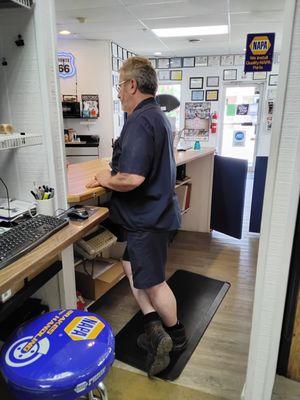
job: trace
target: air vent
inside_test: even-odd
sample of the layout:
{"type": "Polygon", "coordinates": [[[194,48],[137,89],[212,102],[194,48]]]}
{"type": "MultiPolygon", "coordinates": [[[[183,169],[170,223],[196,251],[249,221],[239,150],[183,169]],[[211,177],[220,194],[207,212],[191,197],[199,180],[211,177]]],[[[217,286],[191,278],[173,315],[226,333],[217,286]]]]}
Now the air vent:
{"type": "Polygon", "coordinates": [[[24,7],[30,9],[32,6],[32,0],[0,0],[0,8],[2,9],[7,8],[24,7]]]}

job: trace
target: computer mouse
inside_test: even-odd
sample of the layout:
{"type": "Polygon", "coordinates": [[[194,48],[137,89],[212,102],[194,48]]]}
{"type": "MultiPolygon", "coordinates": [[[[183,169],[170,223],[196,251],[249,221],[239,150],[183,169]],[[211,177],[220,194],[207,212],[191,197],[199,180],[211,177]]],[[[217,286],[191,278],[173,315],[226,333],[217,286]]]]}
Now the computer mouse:
{"type": "Polygon", "coordinates": [[[83,220],[88,218],[89,216],[89,214],[87,210],[83,208],[79,208],[77,209],[72,209],[69,211],[68,211],[67,215],[70,219],[75,220],[83,220]]]}

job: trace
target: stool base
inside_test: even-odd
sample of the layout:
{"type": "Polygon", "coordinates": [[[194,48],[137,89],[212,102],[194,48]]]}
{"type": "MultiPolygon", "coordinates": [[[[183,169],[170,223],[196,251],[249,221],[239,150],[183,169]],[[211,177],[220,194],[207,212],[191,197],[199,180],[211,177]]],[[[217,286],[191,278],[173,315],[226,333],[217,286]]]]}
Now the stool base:
{"type": "Polygon", "coordinates": [[[106,388],[103,382],[100,382],[95,390],[96,391],[98,392],[98,395],[93,394],[93,392],[92,391],[87,394],[84,396],[79,397],[78,400],[108,400],[108,397],[106,388]]]}

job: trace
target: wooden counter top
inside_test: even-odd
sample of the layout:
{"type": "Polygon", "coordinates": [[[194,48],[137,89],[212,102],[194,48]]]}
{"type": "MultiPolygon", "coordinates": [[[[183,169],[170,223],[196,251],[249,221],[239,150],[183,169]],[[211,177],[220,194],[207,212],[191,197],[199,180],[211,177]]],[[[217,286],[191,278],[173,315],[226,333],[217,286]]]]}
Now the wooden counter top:
{"type": "Polygon", "coordinates": [[[93,227],[105,219],[108,215],[108,208],[103,208],[95,207],[95,213],[82,222],[72,221],[62,229],[53,235],[47,240],[19,259],[8,266],[0,270],[0,294],[9,289],[15,292],[19,285],[25,278],[32,277],[36,275],[53,263],[58,257],[61,252],[70,245],[78,240],[93,227]]]}
{"type": "Polygon", "coordinates": [[[107,160],[99,159],[76,164],[69,164],[67,168],[68,192],[67,199],[68,203],[76,203],[99,196],[106,193],[106,189],[102,187],[87,189],[86,185],[99,171],[104,170],[110,170],[110,168],[107,160]]]}
{"type": "MultiPolygon", "coordinates": [[[[95,174],[102,170],[110,169],[109,165],[107,160],[99,159],[101,160],[94,160],[76,164],[70,164],[68,167],[68,195],[67,197],[68,203],[78,203],[104,194],[108,191],[102,187],[87,189],[85,185],[95,176],[95,174]]],[[[178,152],[175,153],[176,166],[188,163],[199,158],[214,154],[215,150],[214,148],[203,148],[200,150],[190,150],[178,152]]]]}

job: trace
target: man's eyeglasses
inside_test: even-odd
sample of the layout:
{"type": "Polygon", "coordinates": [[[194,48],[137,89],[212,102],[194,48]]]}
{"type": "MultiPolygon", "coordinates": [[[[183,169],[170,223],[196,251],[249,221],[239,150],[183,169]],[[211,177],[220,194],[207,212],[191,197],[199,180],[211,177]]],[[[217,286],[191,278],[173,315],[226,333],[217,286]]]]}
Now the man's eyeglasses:
{"type": "Polygon", "coordinates": [[[122,85],[128,82],[130,80],[128,79],[123,81],[122,81],[116,85],[115,86],[115,87],[118,93],[119,91],[120,93],[121,85],[122,85]]]}

